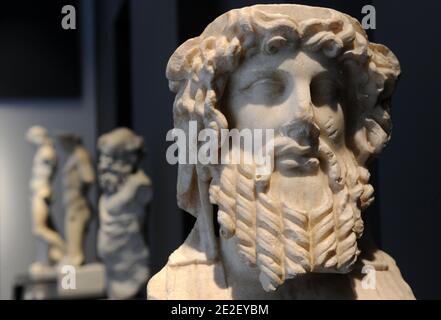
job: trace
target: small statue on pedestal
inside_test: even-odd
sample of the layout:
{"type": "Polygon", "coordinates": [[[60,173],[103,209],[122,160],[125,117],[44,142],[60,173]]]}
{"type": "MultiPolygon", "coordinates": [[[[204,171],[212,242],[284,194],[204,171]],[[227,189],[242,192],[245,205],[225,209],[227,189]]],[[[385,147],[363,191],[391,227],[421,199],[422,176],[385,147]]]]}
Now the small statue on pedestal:
{"type": "Polygon", "coordinates": [[[46,129],[40,126],[33,126],[27,132],[25,139],[37,147],[33,162],[32,175],[30,186],[32,194],[32,214],[33,232],[36,238],[37,261],[30,266],[30,274],[34,277],[42,277],[53,276],[54,269],[52,267],[53,264],[58,262],[63,258],[65,250],[65,244],[58,232],[54,230],[51,226],[50,210],[53,196],[52,183],[57,166],[57,157],[53,142],[46,129]]]}
{"type": "Polygon", "coordinates": [[[103,192],[99,201],[100,223],[98,238],[98,247],[99,255],[106,266],[107,291],[109,299],[127,299],[145,296],[145,286],[149,277],[148,260],[149,253],[142,232],[142,228],[145,218],[145,208],[152,196],[152,188],[150,180],[140,168],[140,163],[143,156],[143,138],[134,134],[131,130],[124,128],[118,128],[100,137],[98,141],[98,148],[100,153],[98,167],[99,183],[103,192]]]}

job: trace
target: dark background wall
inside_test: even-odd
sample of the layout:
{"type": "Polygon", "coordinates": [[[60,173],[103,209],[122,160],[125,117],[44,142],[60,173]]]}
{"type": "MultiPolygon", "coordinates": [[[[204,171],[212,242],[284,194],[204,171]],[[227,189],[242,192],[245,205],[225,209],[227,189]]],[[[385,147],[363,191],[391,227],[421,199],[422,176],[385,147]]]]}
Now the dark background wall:
{"type": "Polygon", "coordinates": [[[392,120],[394,125],[391,141],[378,161],[378,183],[377,192],[380,211],[381,246],[396,259],[404,276],[409,282],[418,298],[441,298],[441,276],[439,269],[441,262],[441,251],[439,247],[441,243],[441,189],[440,185],[441,173],[437,167],[441,162],[441,138],[439,122],[441,118],[441,112],[439,95],[441,82],[439,76],[441,69],[441,63],[439,59],[441,55],[441,28],[439,24],[438,13],[441,8],[441,3],[432,1],[405,2],[399,1],[373,1],[377,11],[377,28],[374,41],[386,44],[399,58],[402,69],[402,75],[393,100],[392,120]]]}
{"type": "MultiPolygon", "coordinates": [[[[77,31],[65,31],[61,26],[60,20],[61,14],[61,7],[67,2],[58,0],[50,0],[42,1],[37,5],[31,5],[30,1],[16,0],[18,1],[3,1],[0,5],[0,39],[2,39],[2,50],[0,50],[0,98],[7,98],[60,98],[72,98],[79,97],[81,93],[81,66],[80,37],[77,31]]],[[[73,6],[78,7],[79,1],[69,1],[73,6]]]]}
{"type": "MultiPolygon", "coordinates": [[[[48,41],[36,47],[21,43],[35,63],[21,69],[32,73],[33,78],[42,81],[31,91],[23,79],[26,74],[15,72],[11,65],[20,66],[18,57],[4,52],[0,53],[0,67],[12,74],[19,85],[10,86],[4,73],[0,77],[0,91],[4,99],[0,103],[0,137],[5,135],[0,144],[1,193],[0,198],[0,282],[2,298],[7,298],[13,272],[4,272],[5,269],[25,270],[32,257],[31,236],[26,236],[18,251],[13,249],[18,240],[12,234],[30,232],[30,217],[23,199],[27,197],[27,180],[32,152],[22,140],[26,127],[36,121],[48,126],[79,132],[86,138],[88,148],[94,152],[96,137],[118,126],[129,126],[144,137],[148,154],[143,164],[144,168],[153,180],[155,193],[146,230],[151,251],[152,272],[157,272],[166,262],[168,255],[182,243],[195,220],[176,207],[176,167],[168,165],[165,158],[165,151],[169,144],[165,139],[166,132],[172,128],[172,105],[174,97],[165,78],[165,68],[169,57],[178,45],[190,37],[198,36],[208,23],[228,10],[258,3],[276,3],[280,1],[212,0],[166,0],[156,1],[134,0],[86,0],[89,23],[80,22],[78,26],[83,40],[71,36],[51,42],[61,32],[50,27],[50,21],[58,21],[60,3],[69,4],[76,2],[67,0],[51,1],[48,22],[34,31],[48,41]],[[47,96],[52,94],[68,98],[71,103],[51,102],[58,107],[34,107],[42,98],[35,98],[37,92],[47,96]],[[15,96],[14,101],[26,99],[26,108],[11,105],[9,96],[15,96]],[[58,64],[46,63],[53,56],[58,57],[58,64]],[[14,232],[5,232],[4,223],[14,232]],[[4,259],[6,254],[14,257],[10,260],[4,259]],[[11,165],[18,158],[26,159],[11,165]],[[96,59],[82,59],[91,55],[96,59]],[[20,216],[12,219],[13,213],[20,216]],[[17,201],[24,202],[17,207],[17,201]]],[[[441,298],[441,276],[438,272],[441,256],[438,246],[441,242],[440,203],[441,189],[438,182],[441,178],[436,166],[441,161],[440,138],[437,124],[441,114],[438,100],[441,45],[441,27],[436,23],[441,4],[427,0],[416,1],[305,0],[294,3],[329,7],[343,11],[361,20],[361,8],[368,3],[376,7],[377,29],[368,32],[371,40],[384,44],[391,48],[401,61],[403,73],[393,100],[393,115],[394,128],[391,142],[379,159],[371,165],[373,183],[376,189],[376,202],[368,212],[370,228],[379,246],[392,255],[418,298],[441,298]]],[[[2,12],[0,16],[0,36],[10,40],[19,30],[4,27],[8,16],[2,12]]]]}

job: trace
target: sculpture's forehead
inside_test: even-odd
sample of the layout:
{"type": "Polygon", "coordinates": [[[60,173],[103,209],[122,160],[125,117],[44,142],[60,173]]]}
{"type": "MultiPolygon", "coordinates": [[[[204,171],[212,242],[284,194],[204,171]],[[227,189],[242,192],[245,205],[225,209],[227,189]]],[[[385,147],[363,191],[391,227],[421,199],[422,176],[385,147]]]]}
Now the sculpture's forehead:
{"type": "Polygon", "coordinates": [[[260,52],[244,60],[239,66],[231,75],[231,79],[234,83],[238,84],[242,82],[276,70],[291,74],[292,77],[311,78],[322,72],[330,70],[335,70],[338,68],[335,62],[329,60],[322,55],[308,52],[303,50],[297,50],[290,48],[286,48],[274,54],[268,54],[264,52],[260,52]]]}

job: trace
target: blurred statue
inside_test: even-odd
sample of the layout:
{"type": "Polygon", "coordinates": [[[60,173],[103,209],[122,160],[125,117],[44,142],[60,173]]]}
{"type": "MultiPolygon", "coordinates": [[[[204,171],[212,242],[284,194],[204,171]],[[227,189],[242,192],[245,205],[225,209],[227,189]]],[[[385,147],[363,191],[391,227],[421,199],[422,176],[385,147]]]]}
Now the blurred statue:
{"type": "Polygon", "coordinates": [[[35,276],[43,275],[51,269],[50,265],[58,262],[64,257],[65,244],[60,235],[51,227],[50,210],[53,192],[52,189],[52,183],[57,164],[57,157],[53,142],[45,128],[38,126],[33,126],[27,132],[26,139],[37,147],[37,151],[34,157],[31,182],[30,187],[32,194],[32,212],[33,232],[36,237],[37,261],[30,266],[30,273],[35,276]]]}
{"type": "Polygon", "coordinates": [[[91,209],[88,197],[88,192],[95,179],[95,174],[93,165],[89,154],[82,144],[81,138],[74,134],[59,133],[58,137],[60,144],[68,155],[63,171],[63,189],[64,187],[63,201],[66,212],[65,223],[66,256],[63,260],[64,264],[78,266],[82,264],[85,258],[83,245],[85,232],[87,224],[91,216],[91,209]]]}
{"type": "MultiPolygon", "coordinates": [[[[370,42],[359,22],[345,14],[325,8],[286,4],[282,5],[257,5],[227,12],[210,23],[200,36],[186,41],[177,49],[169,60],[166,73],[170,87],[176,94],[173,109],[175,132],[184,132],[187,138],[209,132],[217,144],[209,152],[211,160],[179,164],[177,190],[178,206],[197,218],[193,229],[183,245],[170,255],[166,266],[148,282],[148,298],[155,299],[414,299],[413,294],[392,258],[371,244],[365,242],[363,212],[373,200],[373,188],[369,183],[368,161],[380,153],[391,135],[390,101],[400,70],[399,61],[387,47],[370,42]],[[231,144],[223,133],[246,132],[257,147],[263,139],[263,131],[272,133],[265,136],[266,163],[255,157],[251,144],[231,144]],[[222,153],[226,150],[241,161],[215,157],[218,150],[222,153]],[[219,237],[214,232],[213,215],[220,224],[219,237]],[[197,122],[197,132],[192,132],[190,121],[197,122]]],[[[199,141],[200,151],[207,151],[205,142],[199,141]]]]}
{"type": "Polygon", "coordinates": [[[145,217],[145,207],[152,197],[152,189],[150,180],[139,167],[143,154],[143,138],[134,134],[131,130],[124,128],[118,128],[109,133],[102,135],[98,141],[98,148],[100,153],[98,167],[99,181],[102,191],[102,195],[99,200],[100,224],[98,238],[98,252],[106,267],[107,287],[108,297],[112,299],[127,299],[145,295],[145,285],[149,276],[148,263],[148,251],[142,233],[142,228],[145,217]]]}

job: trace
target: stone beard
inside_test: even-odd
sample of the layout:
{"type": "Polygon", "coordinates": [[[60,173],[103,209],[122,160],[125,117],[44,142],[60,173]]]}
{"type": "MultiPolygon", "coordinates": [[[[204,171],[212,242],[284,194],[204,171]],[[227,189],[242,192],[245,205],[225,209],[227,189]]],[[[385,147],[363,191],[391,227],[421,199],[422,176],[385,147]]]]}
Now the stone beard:
{"type": "Polygon", "coordinates": [[[142,227],[145,217],[145,207],[152,197],[152,189],[150,180],[138,166],[142,145],[142,138],[135,136],[129,129],[119,128],[101,137],[98,144],[101,153],[98,166],[99,180],[103,193],[99,200],[100,226],[98,236],[98,252],[106,267],[107,287],[108,297],[112,299],[128,299],[136,297],[141,289],[146,283],[149,275],[148,264],[149,253],[142,235],[142,227]]]}
{"type": "Polygon", "coordinates": [[[275,143],[275,169],[270,176],[263,178],[256,174],[256,165],[226,165],[221,170],[220,179],[212,181],[210,190],[211,202],[219,206],[218,217],[221,226],[220,235],[226,238],[234,237],[239,254],[248,265],[258,267],[260,271],[259,279],[264,289],[268,291],[274,290],[286,280],[307,272],[334,272],[345,273],[350,271],[359,254],[357,239],[361,237],[363,230],[361,211],[370,200],[373,190],[367,182],[369,175],[366,169],[357,165],[355,158],[348,153],[338,156],[322,138],[317,139],[308,147],[310,155],[299,151],[298,144],[287,137],[281,136],[275,143]],[[299,176],[291,177],[284,175],[290,172],[299,176]],[[309,157],[314,155],[318,158],[309,157]]]}
{"type": "MultiPolygon", "coordinates": [[[[210,24],[199,37],[191,39],[180,46],[168,61],[167,72],[170,87],[176,94],[173,111],[175,127],[188,132],[188,121],[198,121],[200,128],[214,129],[219,140],[223,129],[274,130],[274,156],[270,174],[264,175],[254,163],[197,165],[183,164],[179,165],[177,198],[179,207],[197,217],[194,228],[183,245],[170,256],[167,265],[148,283],[148,297],[154,299],[247,299],[280,298],[413,299],[413,295],[391,257],[372,246],[362,253],[358,243],[364,229],[361,212],[373,201],[373,188],[368,183],[369,177],[366,162],[381,151],[390,136],[390,100],[400,69],[398,60],[387,47],[369,42],[363,29],[355,19],[330,9],[296,5],[257,5],[227,12],[210,24]],[[372,264],[377,272],[377,285],[372,291],[364,290],[362,269],[365,264],[372,264]],[[214,234],[213,215],[217,215],[220,228],[220,240],[214,234]],[[213,212],[213,205],[218,205],[218,212],[213,212]]],[[[233,153],[248,152],[237,146],[233,153]]]]}
{"type": "Polygon", "coordinates": [[[100,170],[99,180],[100,186],[105,194],[112,194],[117,192],[124,184],[128,178],[133,172],[135,170],[134,163],[136,155],[132,154],[119,156],[119,158],[117,161],[117,156],[111,156],[103,154],[100,158],[99,170],[100,170]]]}

